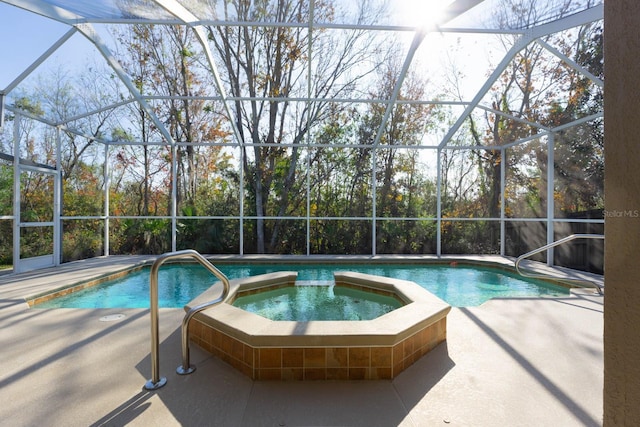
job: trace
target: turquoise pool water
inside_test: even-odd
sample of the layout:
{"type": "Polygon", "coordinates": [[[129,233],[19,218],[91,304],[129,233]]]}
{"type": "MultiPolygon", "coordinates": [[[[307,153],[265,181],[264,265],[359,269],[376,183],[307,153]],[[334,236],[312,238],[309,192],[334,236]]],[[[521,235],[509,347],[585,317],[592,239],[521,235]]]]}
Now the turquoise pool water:
{"type": "MultiPolygon", "coordinates": [[[[403,264],[258,264],[249,265],[220,264],[218,268],[230,279],[238,278],[279,271],[298,271],[298,281],[333,281],[333,271],[352,271],[413,281],[452,305],[458,307],[477,306],[493,298],[520,297],[569,296],[569,289],[542,281],[533,281],[499,269],[479,266],[430,264],[413,265],[403,264]]],[[[149,308],[149,268],[143,268],[124,277],[36,305],[35,308],[149,308]]],[[[164,265],[159,272],[159,307],[182,307],[218,280],[200,265],[164,265]]]]}
{"type": "Polygon", "coordinates": [[[359,290],[341,286],[289,286],[238,297],[232,304],[242,309],[276,321],[292,320],[297,321],[327,320],[372,320],[402,306],[401,302],[393,297],[359,290]]]}

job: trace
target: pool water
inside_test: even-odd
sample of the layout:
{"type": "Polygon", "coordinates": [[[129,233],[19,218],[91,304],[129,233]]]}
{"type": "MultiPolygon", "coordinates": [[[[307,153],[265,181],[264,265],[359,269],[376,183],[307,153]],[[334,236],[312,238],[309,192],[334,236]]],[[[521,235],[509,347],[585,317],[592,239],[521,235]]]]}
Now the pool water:
{"type": "MultiPolygon", "coordinates": [[[[279,271],[298,271],[298,281],[333,281],[333,271],[350,271],[413,281],[453,306],[458,307],[477,306],[493,298],[568,296],[570,289],[543,281],[526,279],[504,270],[480,266],[429,264],[414,265],[406,264],[245,264],[219,264],[218,268],[230,279],[240,278],[279,271]]],[[[34,308],[149,308],[149,268],[143,268],[124,277],[38,304],[34,308]]],[[[202,266],[180,264],[162,266],[158,276],[159,307],[181,308],[218,280],[202,266]]]]}
{"type": "Polygon", "coordinates": [[[373,320],[403,305],[400,301],[392,297],[341,286],[308,286],[289,286],[246,295],[236,298],[232,305],[275,321],[291,320],[300,321],[330,320],[373,320]]]}

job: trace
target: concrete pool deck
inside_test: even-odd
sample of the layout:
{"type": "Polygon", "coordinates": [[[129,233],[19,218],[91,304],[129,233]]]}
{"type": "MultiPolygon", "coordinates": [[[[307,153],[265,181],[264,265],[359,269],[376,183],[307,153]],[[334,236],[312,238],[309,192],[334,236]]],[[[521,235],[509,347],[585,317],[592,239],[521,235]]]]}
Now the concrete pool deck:
{"type": "MultiPolygon", "coordinates": [[[[157,425],[162,426],[435,426],[439,425],[482,426],[601,425],[603,404],[603,297],[585,289],[562,298],[492,300],[478,307],[452,309],[448,316],[446,341],[392,380],[360,382],[352,381],[280,382],[250,380],[230,366],[192,344],[191,359],[198,369],[191,375],[179,376],[174,371],[181,364],[180,326],[184,313],[183,309],[160,309],[160,374],[167,377],[167,385],[156,391],[144,391],[143,386],[151,376],[149,311],[145,309],[30,309],[23,298],[43,291],[140,262],[144,258],[108,257],[66,264],[61,267],[22,274],[0,276],[0,417],[7,426],[157,425]]],[[[505,264],[513,261],[502,257],[473,257],[505,264]]]]}

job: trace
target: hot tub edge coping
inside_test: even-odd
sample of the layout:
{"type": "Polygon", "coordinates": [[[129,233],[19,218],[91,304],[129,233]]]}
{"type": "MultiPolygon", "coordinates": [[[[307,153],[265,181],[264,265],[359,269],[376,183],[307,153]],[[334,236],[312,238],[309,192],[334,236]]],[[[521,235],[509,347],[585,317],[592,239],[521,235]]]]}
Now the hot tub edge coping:
{"type": "Polygon", "coordinates": [[[392,346],[445,318],[450,310],[450,306],[435,308],[413,303],[375,319],[367,321],[314,321],[306,322],[284,321],[273,321],[227,304],[222,304],[199,313],[193,318],[200,322],[235,338],[252,347],[323,347],[332,346],[336,347],[371,346],[392,346]],[[411,309],[415,313],[402,313],[404,308],[411,309]],[[424,314],[429,307],[433,310],[428,314],[424,314]],[[413,322],[408,321],[411,317],[415,318],[413,322]],[[396,316],[388,316],[397,312],[396,316]]]}
{"type": "MultiPolygon", "coordinates": [[[[282,347],[284,340],[288,346],[339,346],[376,345],[383,346],[394,345],[417,332],[445,318],[452,307],[414,282],[354,272],[335,272],[336,282],[381,289],[392,292],[406,300],[407,304],[375,319],[364,321],[312,321],[308,322],[286,321],[273,321],[233,306],[228,303],[238,291],[276,285],[289,282],[295,282],[297,272],[277,272],[229,281],[231,289],[226,301],[196,314],[195,319],[226,334],[232,335],[245,344],[256,347],[282,347]]],[[[185,311],[195,305],[219,296],[221,291],[219,285],[216,290],[214,285],[187,305],[185,311]]]]}

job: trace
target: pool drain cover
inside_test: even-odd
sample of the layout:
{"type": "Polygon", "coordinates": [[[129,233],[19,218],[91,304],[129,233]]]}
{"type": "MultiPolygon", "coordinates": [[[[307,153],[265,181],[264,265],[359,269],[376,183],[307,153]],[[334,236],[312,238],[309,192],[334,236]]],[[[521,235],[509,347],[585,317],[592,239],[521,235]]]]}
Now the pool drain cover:
{"type": "Polygon", "coordinates": [[[103,322],[107,322],[114,321],[122,319],[126,317],[124,314],[119,313],[117,314],[113,314],[102,316],[99,320],[103,322]]]}

